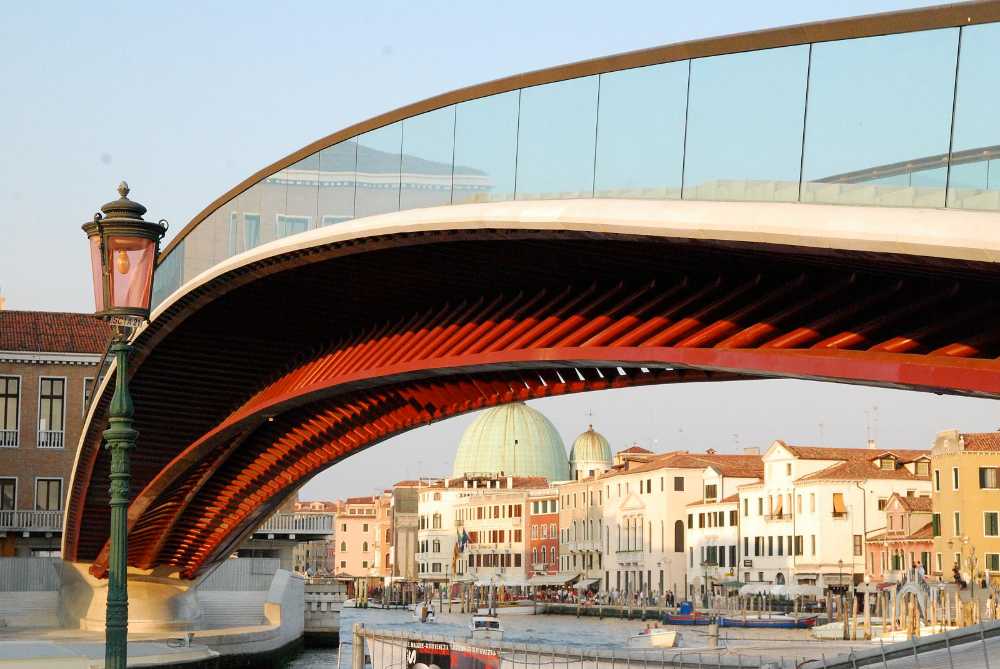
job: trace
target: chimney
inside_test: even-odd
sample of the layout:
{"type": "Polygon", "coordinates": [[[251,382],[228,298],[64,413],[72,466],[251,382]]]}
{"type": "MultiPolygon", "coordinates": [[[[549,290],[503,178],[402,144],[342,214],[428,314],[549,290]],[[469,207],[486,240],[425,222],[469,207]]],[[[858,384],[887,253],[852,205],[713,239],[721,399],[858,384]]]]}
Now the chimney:
{"type": "Polygon", "coordinates": [[[873,439],[868,439],[867,442],[867,448],[873,451],[876,447],[876,441],[873,439]]]}
{"type": "Polygon", "coordinates": [[[744,447],[743,451],[744,455],[760,455],[759,447],[744,447]]]}

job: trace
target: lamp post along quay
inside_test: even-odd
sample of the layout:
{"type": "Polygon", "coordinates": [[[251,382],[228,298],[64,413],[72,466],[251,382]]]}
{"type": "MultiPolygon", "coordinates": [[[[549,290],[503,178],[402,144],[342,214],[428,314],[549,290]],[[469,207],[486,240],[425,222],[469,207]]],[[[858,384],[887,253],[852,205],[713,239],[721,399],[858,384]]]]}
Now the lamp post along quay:
{"type": "Polygon", "coordinates": [[[105,640],[105,668],[110,669],[125,669],[127,662],[128,602],[127,585],[127,515],[130,481],[129,451],[134,447],[138,433],[133,427],[134,406],[128,390],[128,359],[132,349],[130,339],[138,327],[148,320],[154,270],[161,240],[167,229],[166,221],[148,222],[141,217],[148,211],[143,205],[128,199],[129,187],[124,181],[118,186],[119,199],[103,205],[92,221],[82,225],[89,242],[97,316],[110,322],[115,332],[110,348],[116,362],[115,390],[109,408],[109,428],[102,434],[111,456],[109,495],[111,518],[105,640]]]}

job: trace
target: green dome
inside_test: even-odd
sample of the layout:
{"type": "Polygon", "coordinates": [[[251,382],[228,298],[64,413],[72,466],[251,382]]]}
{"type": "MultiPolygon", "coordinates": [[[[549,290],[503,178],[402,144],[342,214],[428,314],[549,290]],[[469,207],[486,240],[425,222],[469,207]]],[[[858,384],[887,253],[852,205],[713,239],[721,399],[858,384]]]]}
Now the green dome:
{"type": "Polygon", "coordinates": [[[588,430],[577,437],[572,446],[570,454],[570,460],[571,468],[578,464],[584,464],[603,463],[607,468],[611,466],[612,457],[610,444],[604,436],[594,430],[592,424],[588,430]]]}
{"type": "Polygon", "coordinates": [[[556,429],[544,415],[521,402],[498,406],[481,412],[463,434],[456,455],[453,468],[453,476],[459,477],[467,473],[499,473],[517,476],[540,476],[552,481],[569,480],[568,462],[564,445],[556,429]]]}

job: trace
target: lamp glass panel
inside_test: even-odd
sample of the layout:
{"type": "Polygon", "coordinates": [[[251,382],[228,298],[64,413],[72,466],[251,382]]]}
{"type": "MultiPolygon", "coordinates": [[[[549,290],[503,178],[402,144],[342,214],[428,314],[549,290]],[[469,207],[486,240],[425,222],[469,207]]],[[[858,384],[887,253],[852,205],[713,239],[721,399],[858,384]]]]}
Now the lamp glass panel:
{"type": "Polygon", "coordinates": [[[112,235],[107,237],[106,248],[110,279],[110,308],[134,308],[148,310],[149,306],[152,283],[153,264],[155,259],[155,242],[150,239],[128,236],[112,235]]]}
{"type": "Polygon", "coordinates": [[[95,312],[102,312],[105,308],[103,286],[103,266],[101,260],[100,244],[101,238],[98,233],[93,236],[89,237],[90,252],[91,258],[93,287],[95,299],[95,312]]]}

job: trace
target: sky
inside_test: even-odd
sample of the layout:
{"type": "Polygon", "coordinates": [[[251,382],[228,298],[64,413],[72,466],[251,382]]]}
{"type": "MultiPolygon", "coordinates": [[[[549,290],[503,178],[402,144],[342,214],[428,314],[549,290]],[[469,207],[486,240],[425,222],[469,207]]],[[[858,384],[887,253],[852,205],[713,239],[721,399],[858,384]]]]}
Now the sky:
{"type": "MultiPolygon", "coordinates": [[[[728,33],[933,4],[900,0],[808,2],[789,0],[672,2],[425,2],[336,2],[6,3],[0,17],[0,74],[5,104],[0,105],[0,289],[10,309],[85,311],[93,310],[85,238],[79,227],[105,202],[114,199],[117,182],[128,179],[134,198],[148,207],[150,219],[167,218],[175,232],[218,196],[255,171],[314,140],[368,117],[442,92],[512,74],[608,54],[728,33]]],[[[928,447],[938,429],[987,430],[1000,425],[994,402],[797,381],[760,381],[608,391],[532,402],[552,419],[568,444],[592,420],[617,449],[636,441],[652,449],[765,446],[774,439],[845,446],[864,445],[867,415],[878,414],[878,440],[886,446],[928,447]]],[[[404,477],[447,472],[460,434],[473,417],[463,416],[395,438],[326,471],[303,489],[303,497],[336,497],[369,493],[404,477]]]]}

